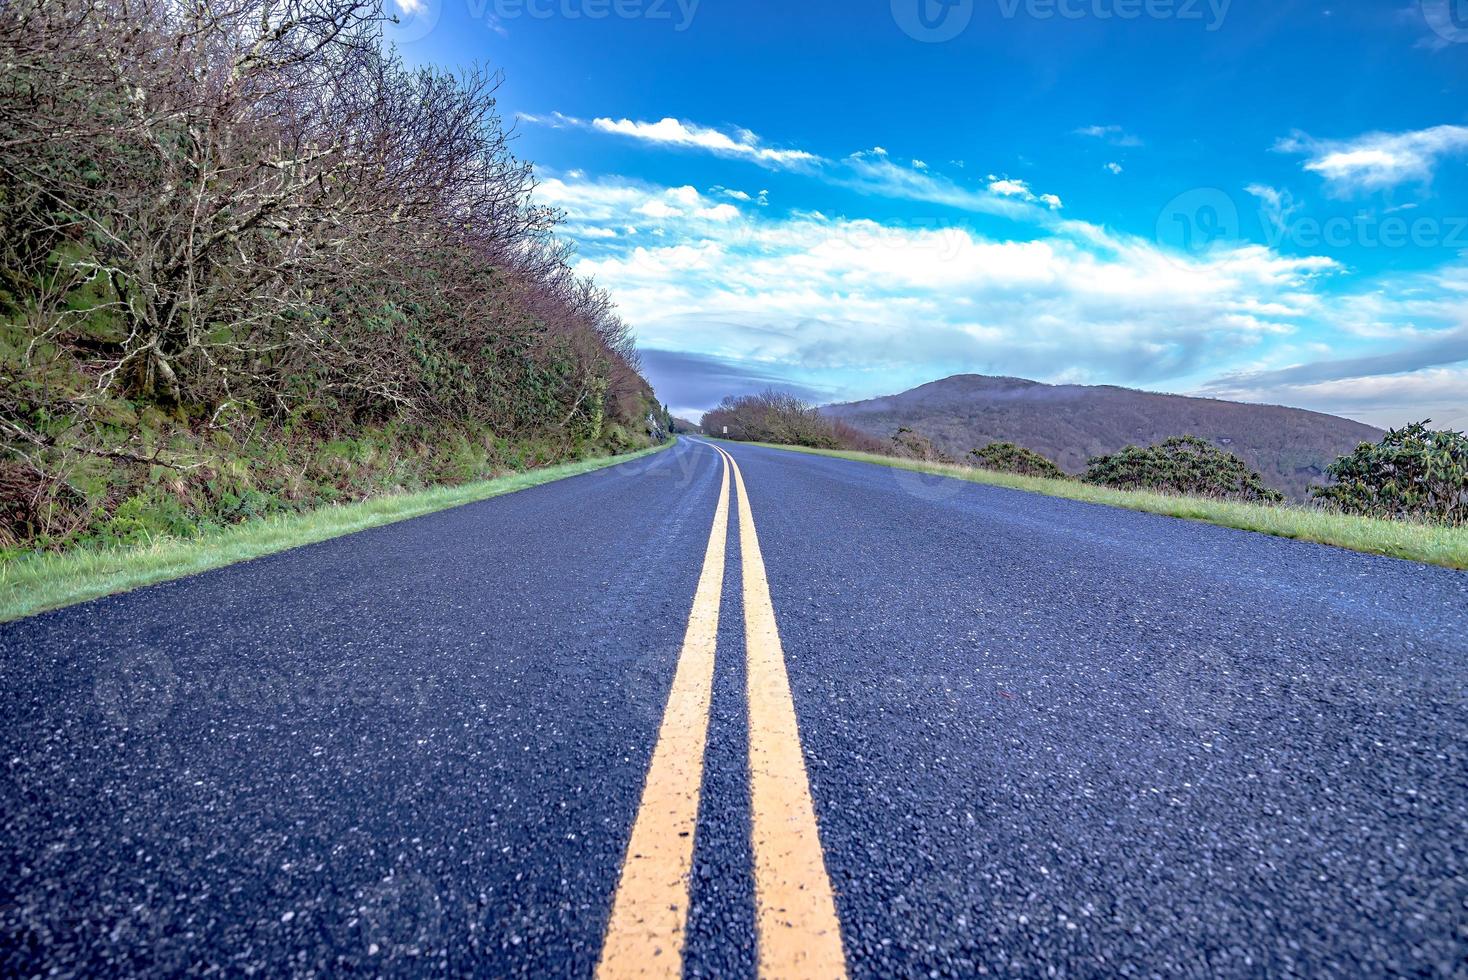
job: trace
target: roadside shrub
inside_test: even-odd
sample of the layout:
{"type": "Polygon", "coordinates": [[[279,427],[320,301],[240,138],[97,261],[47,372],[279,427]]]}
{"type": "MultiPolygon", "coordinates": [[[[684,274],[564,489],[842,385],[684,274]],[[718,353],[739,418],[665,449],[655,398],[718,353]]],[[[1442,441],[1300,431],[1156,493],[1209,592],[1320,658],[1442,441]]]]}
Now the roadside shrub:
{"type": "Polygon", "coordinates": [[[927,436],[905,427],[901,427],[892,435],[889,455],[927,462],[937,462],[950,463],[954,461],[935,446],[927,436]]]}
{"type": "Polygon", "coordinates": [[[841,449],[874,454],[888,454],[891,446],[875,436],[856,428],[841,420],[831,420],[832,431],[837,444],[841,449]]]}
{"type": "Polygon", "coordinates": [[[1314,497],[1345,513],[1386,518],[1411,519],[1455,525],[1468,524],[1468,434],[1449,430],[1429,430],[1429,420],[1390,431],[1379,444],[1362,443],[1354,452],[1337,460],[1327,470],[1333,484],[1313,490],[1314,497]]]}
{"type": "Polygon", "coordinates": [[[1263,483],[1262,476],[1243,460],[1195,436],[1178,436],[1146,448],[1128,446],[1117,452],[1090,459],[1083,480],[1088,483],[1122,489],[1163,491],[1185,495],[1259,502],[1283,502],[1283,495],[1263,483]]]}
{"type": "Polygon", "coordinates": [[[717,408],[705,415],[702,426],[706,432],[740,441],[749,441],[832,449],[842,448],[832,422],[821,415],[815,407],[792,395],[772,389],[761,393],[735,397],[726,397],[717,408]]]}
{"type": "Polygon", "coordinates": [[[1009,442],[992,442],[981,449],[972,450],[969,455],[973,458],[975,466],[988,470],[1025,476],[1062,480],[1069,479],[1069,475],[1050,459],[1036,452],[1009,442]]]}

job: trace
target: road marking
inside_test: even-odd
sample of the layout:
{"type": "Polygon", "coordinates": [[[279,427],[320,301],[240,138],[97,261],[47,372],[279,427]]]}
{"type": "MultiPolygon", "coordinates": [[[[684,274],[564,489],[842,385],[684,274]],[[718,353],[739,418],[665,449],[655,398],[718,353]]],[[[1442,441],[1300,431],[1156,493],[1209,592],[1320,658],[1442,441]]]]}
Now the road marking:
{"type": "Polygon", "coordinates": [[[704,560],[676,670],[624,862],[597,971],[603,980],[637,977],[681,978],[691,872],[709,717],[719,615],[724,579],[730,488],[730,466],[727,458],[722,464],[722,483],[704,560]]]}
{"type": "Polygon", "coordinates": [[[826,867],[800,742],[797,718],[750,501],[738,464],[728,452],[718,449],[732,471],[738,491],[746,640],[752,834],[754,855],[759,976],[765,980],[792,978],[845,978],[846,972],[839,920],[826,867]]]}

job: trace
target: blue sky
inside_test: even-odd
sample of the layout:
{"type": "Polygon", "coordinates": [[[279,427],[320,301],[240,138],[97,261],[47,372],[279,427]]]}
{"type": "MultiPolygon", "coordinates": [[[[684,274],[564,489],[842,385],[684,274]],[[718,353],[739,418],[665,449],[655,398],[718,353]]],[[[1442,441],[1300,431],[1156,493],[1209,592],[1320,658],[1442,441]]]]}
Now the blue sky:
{"type": "Polygon", "coordinates": [[[540,179],[539,199],[566,212],[563,234],[578,245],[577,267],[609,289],[638,335],[650,378],[675,411],[695,416],[725,396],[776,384],[823,402],[886,394],[955,373],[1008,374],[1055,382],[1103,383],[1301,406],[1386,425],[1426,418],[1468,428],[1468,0],[1330,3],[1283,0],[694,0],[391,0],[403,22],[391,31],[408,60],[454,67],[480,63],[505,72],[499,106],[540,179]]]}

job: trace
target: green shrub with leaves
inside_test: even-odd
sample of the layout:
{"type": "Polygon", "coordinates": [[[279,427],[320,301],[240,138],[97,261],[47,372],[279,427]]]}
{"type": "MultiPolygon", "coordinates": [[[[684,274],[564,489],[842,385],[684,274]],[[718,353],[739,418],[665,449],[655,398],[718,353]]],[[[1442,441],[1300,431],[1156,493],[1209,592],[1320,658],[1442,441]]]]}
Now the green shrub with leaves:
{"type": "Polygon", "coordinates": [[[1431,430],[1429,420],[1389,431],[1379,444],[1362,443],[1354,452],[1337,460],[1327,471],[1333,482],[1312,492],[1316,498],[1346,513],[1386,518],[1409,519],[1460,526],[1468,523],[1468,434],[1450,430],[1431,430]]]}
{"type": "Polygon", "coordinates": [[[1262,502],[1281,502],[1284,498],[1281,493],[1265,485],[1261,475],[1240,458],[1196,436],[1178,436],[1149,447],[1127,446],[1118,452],[1090,459],[1083,479],[1088,483],[1122,489],[1152,490],[1194,496],[1262,502]]]}
{"type": "Polygon", "coordinates": [[[1069,479],[1069,475],[1050,459],[1034,451],[1009,442],[992,442],[982,448],[973,450],[968,454],[974,461],[974,465],[982,469],[1025,476],[1052,479],[1069,479]]]}

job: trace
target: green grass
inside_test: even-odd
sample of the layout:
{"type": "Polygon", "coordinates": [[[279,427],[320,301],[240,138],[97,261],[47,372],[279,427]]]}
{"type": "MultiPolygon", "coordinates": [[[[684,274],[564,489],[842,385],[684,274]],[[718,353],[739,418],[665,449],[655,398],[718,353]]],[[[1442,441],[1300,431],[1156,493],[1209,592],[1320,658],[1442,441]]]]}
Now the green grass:
{"type": "Polygon", "coordinates": [[[1078,482],[1017,476],[952,464],[932,463],[859,452],[764,444],[755,444],[783,450],[840,458],[956,478],[968,481],[1191,520],[1458,569],[1468,569],[1468,528],[1349,516],[1300,505],[1268,505],[1216,500],[1152,492],[1117,490],[1078,482]]]}
{"type": "Polygon", "coordinates": [[[466,484],[391,495],[294,514],[269,516],[209,532],[187,539],[161,537],[141,546],[81,547],[65,552],[26,555],[0,563],[0,623],[91,599],[189,575],[308,544],[474,502],[597,470],[663,450],[668,444],[622,455],[568,463],[466,484]]]}

